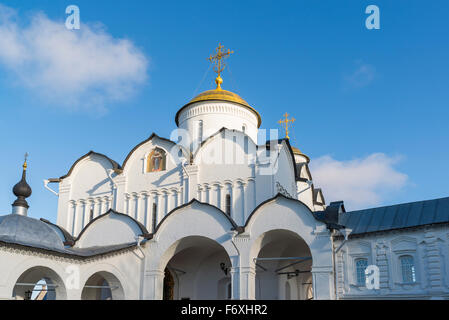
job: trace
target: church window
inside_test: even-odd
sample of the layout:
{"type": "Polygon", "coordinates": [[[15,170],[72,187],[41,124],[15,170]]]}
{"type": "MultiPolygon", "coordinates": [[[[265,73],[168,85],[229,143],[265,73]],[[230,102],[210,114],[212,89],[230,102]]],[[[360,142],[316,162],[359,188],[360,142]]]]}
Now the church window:
{"type": "Polygon", "coordinates": [[[147,172],[155,172],[164,171],[166,168],[166,154],[164,150],[157,148],[152,151],[148,157],[147,166],[147,172]]]}
{"type": "Polygon", "coordinates": [[[225,209],[227,211],[225,211],[228,216],[231,216],[231,197],[228,193],[226,196],[225,209]]]}
{"type": "Polygon", "coordinates": [[[363,258],[356,260],[356,275],[357,285],[362,286],[364,286],[365,285],[366,279],[365,271],[368,265],[368,260],[363,258]]]}
{"type": "Polygon", "coordinates": [[[153,233],[155,232],[157,225],[157,204],[155,203],[153,203],[152,218],[152,227],[153,233]]]}
{"type": "Polygon", "coordinates": [[[246,127],[245,123],[242,127],[242,132],[245,133],[246,133],[246,127]]]}
{"type": "Polygon", "coordinates": [[[228,300],[232,299],[232,284],[230,281],[227,286],[227,298],[228,300]]]}
{"type": "Polygon", "coordinates": [[[402,279],[403,283],[415,283],[416,281],[416,273],[414,261],[413,257],[409,255],[404,255],[406,256],[402,256],[399,258],[400,262],[402,275],[402,279]]]}

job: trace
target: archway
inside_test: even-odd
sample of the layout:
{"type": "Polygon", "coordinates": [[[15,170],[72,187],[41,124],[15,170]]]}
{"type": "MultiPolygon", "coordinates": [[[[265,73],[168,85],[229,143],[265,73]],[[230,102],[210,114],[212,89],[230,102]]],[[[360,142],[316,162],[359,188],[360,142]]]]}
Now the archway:
{"type": "Polygon", "coordinates": [[[200,236],[189,236],[178,241],[169,248],[169,256],[164,256],[162,260],[167,261],[166,268],[164,283],[164,298],[168,298],[170,294],[167,290],[173,290],[172,298],[176,300],[189,300],[206,299],[210,300],[226,298],[229,290],[231,262],[227,253],[223,247],[214,240],[200,236]]]}
{"type": "Polygon", "coordinates": [[[108,272],[102,271],[103,272],[98,272],[89,277],[84,286],[82,291],[81,298],[83,300],[124,300],[124,291],[120,282],[113,274],[108,272]]]}
{"type": "Polygon", "coordinates": [[[66,289],[63,281],[59,275],[53,270],[47,267],[37,266],[29,269],[22,273],[17,280],[13,289],[12,297],[19,300],[64,300],[67,298],[66,289]]]}
{"type": "Polygon", "coordinates": [[[279,300],[305,300],[310,298],[312,258],[310,248],[302,238],[294,232],[286,230],[273,230],[262,234],[256,242],[256,247],[254,252],[256,267],[256,299],[279,300]]]}

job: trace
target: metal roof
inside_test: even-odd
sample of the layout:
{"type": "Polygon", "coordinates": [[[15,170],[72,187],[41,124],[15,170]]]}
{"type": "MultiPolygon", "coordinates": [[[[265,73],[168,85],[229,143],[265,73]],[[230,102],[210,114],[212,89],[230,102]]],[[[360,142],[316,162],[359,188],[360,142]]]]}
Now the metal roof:
{"type": "Polygon", "coordinates": [[[54,225],[47,221],[43,221],[15,214],[12,214],[4,216],[0,216],[0,243],[8,245],[18,245],[30,248],[40,249],[74,257],[86,258],[109,253],[137,246],[136,242],[127,243],[115,245],[96,247],[82,248],[66,247],[64,242],[68,240],[65,235],[67,233],[64,229],[58,226],[62,231],[60,233],[54,229],[54,225]]]}
{"type": "Polygon", "coordinates": [[[395,205],[341,213],[339,219],[339,223],[347,228],[353,229],[351,235],[358,234],[406,228],[449,222],[449,197],[445,198],[408,203],[395,205]]]}

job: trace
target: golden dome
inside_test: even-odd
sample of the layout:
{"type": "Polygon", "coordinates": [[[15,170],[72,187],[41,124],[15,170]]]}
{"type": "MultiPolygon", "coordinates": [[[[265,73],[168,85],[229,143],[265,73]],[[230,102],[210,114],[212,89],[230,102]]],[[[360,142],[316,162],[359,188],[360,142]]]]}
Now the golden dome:
{"type": "Polygon", "coordinates": [[[306,155],[301,152],[300,149],[297,148],[292,146],[292,148],[291,146],[294,155],[298,155],[302,156],[306,158],[308,163],[310,162],[310,158],[306,155]]]}
{"type": "Polygon", "coordinates": [[[220,85],[217,82],[217,88],[213,90],[209,90],[201,93],[195,97],[187,104],[178,111],[175,120],[178,125],[178,117],[182,110],[183,110],[188,106],[194,103],[204,101],[224,101],[231,102],[239,104],[253,112],[257,116],[258,122],[258,129],[261,124],[261,117],[259,113],[253,108],[243,99],[238,95],[232,92],[225,90],[221,89],[220,85]]]}
{"type": "Polygon", "coordinates": [[[294,147],[292,147],[293,153],[298,155],[302,155],[302,153],[298,148],[294,147]]]}

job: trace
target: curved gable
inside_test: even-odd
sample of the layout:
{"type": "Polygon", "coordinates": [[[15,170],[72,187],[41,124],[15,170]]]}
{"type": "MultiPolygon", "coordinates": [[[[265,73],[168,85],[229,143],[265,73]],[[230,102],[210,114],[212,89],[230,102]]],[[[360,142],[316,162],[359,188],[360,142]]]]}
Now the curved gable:
{"type": "MultiPolygon", "coordinates": [[[[255,151],[257,147],[256,143],[252,140],[250,136],[241,131],[232,129],[232,130],[225,127],[222,127],[221,129],[210,136],[205,140],[201,143],[200,147],[196,150],[193,156],[193,162],[195,163],[196,160],[199,155],[204,152],[204,149],[210,144],[214,142],[214,140],[219,139],[224,133],[225,137],[241,136],[242,137],[242,141],[243,143],[245,137],[248,138],[248,148],[249,150],[253,149],[255,151]]],[[[243,144],[242,147],[243,149],[243,144]]]]}
{"type": "Polygon", "coordinates": [[[59,180],[59,181],[63,180],[68,177],[71,176],[76,167],[84,160],[91,157],[97,157],[102,158],[109,162],[111,166],[115,173],[119,174],[122,171],[120,165],[116,162],[105,155],[103,154],[92,151],[89,151],[88,153],[84,155],[74,162],[74,163],[71,167],[66,175],[62,176],[58,179],[50,179],[53,180],[59,180]]]}
{"type": "MultiPolygon", "coordinates": [[[[160,147],[166,151],[168,155],[169,155],[172,148],[176,146],[177,146],[181,149],[185,156],[187,153],[187,151],[179,145],[178,145],[174,142],[168,139],[160,137],[156,134],[152,132],[151,136],[134,147],[127,156],[122,165],[123,170],[127,169],[127,164],[132,160],[134,155],[136,151],[148,144],[149,146],[151,141],[152,142],[154,143],[152,145],[160,147]]],[[[189,156],[187,156],[188,160],[189,156]]]]}
{"type": "Polygon", "coordinates": [[[281,194],[278,194],[277,196],[262,203],[251,213],[246,222],[245,227],[245,232],[251,233],[251,237],[255,233],[260,233],[268,230],[279,229],[291,230],[301,235],[305,241],[309,244],[314,241],[314,236],[312,236],[312,232],[317,229],[322,230],[326,230],[326,224],[318,220],[310,209],[304,203],[299,200],[288,198],[281,194]]]}
{"type": "Polygon", "coordinates": [[[200,202],[194,198],[190,202],[176,208],[165,216],[158,225],[153,235],[158,235],[164,230],[167,225],[174,223],[182,226],[192,225],[208,227],[208,221],[201,221],[202,217],[209,216],[210,223],[213,221],[222,225],[226,232],[231,230],[242,231],[242,228],[237,225],[233,219],[220,209],[207,203],[200,202]],[[196,216],[191,216],[197,212],[201,212],[206,214],[199,214],[196,216]],[[184,217],[180,216],[184,215],[184,217]]]}
{"type": "Polygon", "coordinates": [[[127,215],[117,212],[111,209],[105,214],[98,217],[90,222],[81,232],[75,242],[75,246],[79,248],[85,248],[101,246],[107,246],[124,244],[136,242],[139,236],[146,238],[150,237],[149,233],[143,225],[131,217],[127,215]]]}

